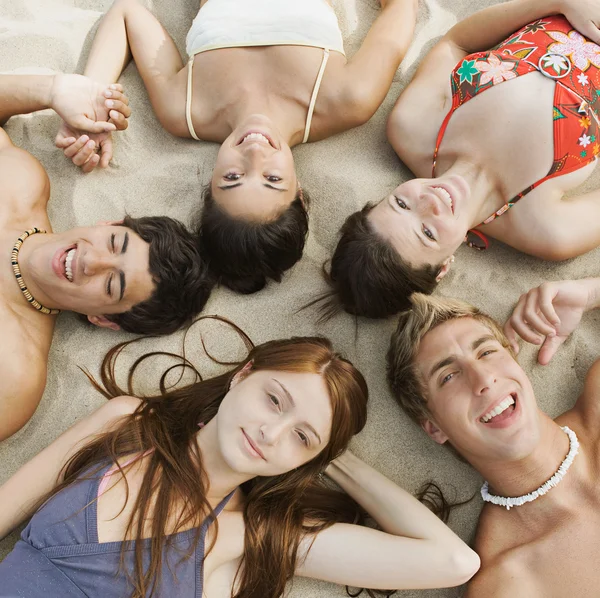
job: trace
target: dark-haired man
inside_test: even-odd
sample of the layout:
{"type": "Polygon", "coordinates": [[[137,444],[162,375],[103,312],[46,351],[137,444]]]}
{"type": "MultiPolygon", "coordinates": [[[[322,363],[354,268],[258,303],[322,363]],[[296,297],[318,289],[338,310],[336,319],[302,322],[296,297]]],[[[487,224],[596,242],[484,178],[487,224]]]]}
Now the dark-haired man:
{"type": "MultiPolygon", "coordinates": [[[[483,566],[466,591],[467,598],[563,598],[567,596],[598,597],[600,545],[597,540],[600,517],[600,360],[589,369],[582,394],[573,408],[553,420],[538,408],[530,380],[515,360],[512,344],[495,321],[464,302],[413,294],[413,310],[402,313],[388,353],[388,376],[393,392],[404,410],[439,444],[448,443],[487,480],[481,491],[486,502],[479,521],[475,545],[483,566]]],[[[600,307],[600,278],[581,281],[566,281],[531,293],[525,316],[529,326],[548,339],[568,335],[585,310],[600,307]]],[[[521,308],[510,325],[514,342],[514,327],[524,320],[521,308]]]]}
{"type": "MultiPolygon", "coordinates": [[[[50,194],[50,184],[45,170],[31,154],[14,146],[6,133],[0,129],[0,254],[6,256],[0,263],[0,297],[4,310],[0,331],[3,356],[0,362],[0,441],[22,428],[37,406],[45,385],[48,356],[56,315],[61,309],[85,314],[94,325],[147,334],[165,334],[176,330],[202,309],[210,291],[205,265],[200,261],[194,238],[181,223],[166,217],[126,218],[121,222],[73,229],[53,234],[46,210],[50,194]]],[[[52,76],[0,75],[0,124],[15,115],[52,107],[74,130],[89,132],[91,137],[81,143],[97,144],[108,131],[125,128],[129,109],[120,86],[102,86],[83,76],[58,74],[52,76]],[[110,114],[106,102],[112,102],[110,114]]]]}

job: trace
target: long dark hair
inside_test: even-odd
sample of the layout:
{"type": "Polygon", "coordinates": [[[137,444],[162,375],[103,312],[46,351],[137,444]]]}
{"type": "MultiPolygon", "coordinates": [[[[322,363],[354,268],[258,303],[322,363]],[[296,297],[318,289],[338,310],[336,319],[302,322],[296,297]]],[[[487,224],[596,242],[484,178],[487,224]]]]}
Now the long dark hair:
{"type": "Polygon", "coordinates": [[[379,235],[373,228],[367,217],[375,204],[367,204],[360,210],[350,215],[346,220],[341,230],[341,237],[331,260],[329,272],[326,277],[331,287],[331,291],[316,299],[315,303],[322,303],[321,309],[322,319],[327,319],[343,309],[351,314],[373,318],[387,317],[410,307],[409,297],[413,292],[432,293],[437,284],[436,277],[441,267],[426,266],[419,268],[413,268],[401,257],[391,243],[379,235]]]}
{"type": "Polygon", "coordinates": [[[200,255],[195,236],[181,222],[165,216],[134,218],[126,215],[121,225],[132,230],[149,244],[149,269],[156,286],[150,298],[133,306],[129,311],[105,316],[110,320],[118,324],[123,330],[137,334],[156,335],[163,335],[172,333],[190,322],[203,308],[210,295],[214,282],[208,271],[207,263],[200,255]]]}
{"type": "Polygon", "coordinates": [[[299,190],[291,204],[274,220],[269,222],[252,222],[230,216],[214,201],[210,185],[203,192],[203,204],[197,236],[203,253],[208,257],[210,270],[218,282],[239,293],[250,294],[263,289],[269,279],[280,282],[284,272],[290,268],[301,258],[308,232],[308,212],[309,198],[306,192],[299,190]]]}
{"type": "MultiPolygon", "coordinates": [[[[307,535],[316,533],[337,522],[355,523],[361,520],[361,511],[357,504],[344,493],[330,488],[319,475],[328,463],[343,452],[354,435],[361,431],[366,423],[368,391],[364,378],[352,364],[333,351],[329,340],[317,336],[273,341],[251,348],[246,359],[228,372],[205,380],[198,377],[195,382],[180,388],[167,388],[166,378],[170,368],[160,378],[160,393],[144,397],[134,413],[124,417],[114,430],[94,438],[71,458],[63,470],[63,482],[53,491],[53,495],[83,476],[95,475],[107,461],[116,462],[123,456],[152,450],[125,534],[126,539],[138,540],[143,537],[144,523],[151,519],[151,552],[149,565],[144,571],[142,542],[135,542],[135,566],[131,580],[135,589],[133,598],[152,596],[159,586],[165,535],[199,525],[206,518],[215,516],[206,498],[207,480],[196,438],[198,422],[208,422],[215,416],[234,376],[250,361],[253,371],[268,369],[281,371],[318,373],[324,378],[331,402],[333,423],[329,443],[314,459],[292,471],[278,476],[254,478],[242,487],[246,498],[244,511],[245,531],[244,551],[232,593],[233,598],[276,598],[284,593],[286,583],[294,576],[300,541],[307,535]],[[174,509],[178,509],[175,530],[168,529],[174,509]]],[[[121,388],[115,378],[115,362],[122,351],[132,340],[112,348],[104,358],[101,368],[101,383],[93,383],[107,398],[134,393],[133,377],[138,365],[157,352],[142,355],[131,367],[126,388],[121,388]]],[[[198,526],[193,546],[198,542],[200,531],[198,526]]],[[[183,366],[193,367],[184,357],[183,366]]]]}

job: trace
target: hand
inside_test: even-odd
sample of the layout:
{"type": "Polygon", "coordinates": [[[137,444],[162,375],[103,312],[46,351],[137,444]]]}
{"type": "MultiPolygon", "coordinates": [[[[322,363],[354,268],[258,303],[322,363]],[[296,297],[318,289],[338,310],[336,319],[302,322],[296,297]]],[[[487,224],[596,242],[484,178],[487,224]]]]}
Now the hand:
{"type": "Polygon", "coordinates": [[[66,157],[70,159],[85,172],[90,172],[98,165],[103,168],[107,167],[113,155],[113,146],[111,131],[127,129],[128,124],[127,119],[131,113],[126,96],[121,85],[117,84],[106,86],[99,84],[88,78],[78,75],[56,75],[53,87],[51,106],[64,118],[55,140],[56,147],[63,149],[66,157]]]}
{"type": "Polygon", "coordinates": [[[574,28],[586,37],[596,44],[600,44],[600,2],[597,0],[562,0],[562,6],[561,11],[574,28]]]}
{"type": "Polygon", "coordinates": [[[589,282],[585,281],[569,281],[547,282],[533,289],[521,296],[511,316],[504,326],[504,331],[514,349],[518,354],[518,335],[526,341],[541,346],[538,355],[538,362],[543,365],[548,364],[558,349],[578,325],[584,312],[588,309],[590,300],[589,282]]]}
{"type": "Polygon", "coordinates": [[[123,130],[127,128],[127,119],[131,113],[128,103],[128,98],[123,94],[122,86],[115,84],[109,86],[100,84],[82,75],[72,75],[56,74],[54,78],[49,104],[62,118],[68,126],[77,131],[96,134],[118,130],[123,130]]]}

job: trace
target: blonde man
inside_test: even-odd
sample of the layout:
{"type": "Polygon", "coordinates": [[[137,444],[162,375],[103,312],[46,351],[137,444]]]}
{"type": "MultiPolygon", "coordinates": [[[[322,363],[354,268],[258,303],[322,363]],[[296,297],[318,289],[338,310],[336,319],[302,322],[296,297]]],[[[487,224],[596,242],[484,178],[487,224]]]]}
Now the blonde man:
{"type": "MultiPolygon", "coordinates": [[[[418,294],[412,296],[413,310],[402,314],[388,353],[388,377],[394,394],[405,411],[435,442],[449,445],[487,480],[481,491],[486,502],[479,521],[475,544],[482,560],[482,569],[467,589],[466,598],[483,597],[506,598],[562,598],[570,593],[578,597],[597,596],[600,574],[595,566],[600,555],[596,532],[600,511],[600,486],[597,473],[600,467],[600,359],[589,369],[583,392],[574,407],[553,420],[538,408],[531,383],[515,359],[513,346],[498,324],[476,308],[462,302],[418,294]]],[[[546,329],[539,334],[551,338],[569,334],[560,326],[576,317],[578,311],[600,307],[600,279],[556,283],[558,290],[533,292],[518,304],[528,306],[532,329],[543,323],[546,329]],[[579,300],[564,301],[564,297],[576,284],[581,291],[579,300]],[[545,313],[540,302],[534,302],[543,295],[545,313]]],[[[509,326],[513,344],[525,317],[519,306],[516,317],[509,326]]]]}

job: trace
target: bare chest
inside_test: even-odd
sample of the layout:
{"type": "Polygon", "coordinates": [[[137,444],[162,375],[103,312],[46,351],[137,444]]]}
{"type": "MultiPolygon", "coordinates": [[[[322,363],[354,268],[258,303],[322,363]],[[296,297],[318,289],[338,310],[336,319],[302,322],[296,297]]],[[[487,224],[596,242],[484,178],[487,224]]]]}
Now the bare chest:
{"type": "MultiPolygon", "coordinates": [[[[195,57],[193,66],[192,101],[192,115],[199,137],[207,140],[221,142],[230,134],[223,116],[230,107],[242,105],[255,106],[257,110],[283,112],[296,129],[303,129],[318,74],[325,54],[321,48],[290,46],[274,46],[254,48],[226,48],[199,54],[195,57]]],[[[330,52],[315,107],[315,120],[319,119],[326,110],[328,96],[334,91],[331,84],[332,76],[346,61],[340,53],[330,52]]]]}
{"type": "Polygon", "coordinates": [[[597,565],[600,558],[600,512],[590,509],[547,529],[544,534],[529,542],[515,546],[504,553],[493,565],[512,580],[516,589],[515,598],[563,598],[567,596],[576,596],[580,598],[598,598],[600,583],[600,570],[597,565]]]}
{"type": "MultiPolygon", "coordinates": [[[[430,177],[432,170],[432,159],[435,148],[439,142],[436,174],[442,174],[458,158],[466,159],[482,165],[496,180],[502,196],[507,201],[547,175],[552,167],[554,159],[554,136],[553,111],[555,82],[535,72],[499,84],[470,99],[452,113],[443,131],[444,121],[452,105],[452,99],[449,78],[437,83],[437,89],[443,89],[442,100],[436,104],[429,102],[427,107],[415,107],[417,113],[413,121],[423,128],[420,135],[413,135],[419,141],[413,156],[407,156],[407,162],[417,176],[430,177]],[[444,136],[437,137],[442,129],[444,136]]],[[[558,186],[558,178],[545,184],[546,192],[549,186],[558,186]]]]}

